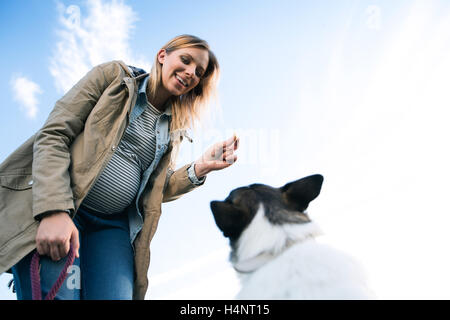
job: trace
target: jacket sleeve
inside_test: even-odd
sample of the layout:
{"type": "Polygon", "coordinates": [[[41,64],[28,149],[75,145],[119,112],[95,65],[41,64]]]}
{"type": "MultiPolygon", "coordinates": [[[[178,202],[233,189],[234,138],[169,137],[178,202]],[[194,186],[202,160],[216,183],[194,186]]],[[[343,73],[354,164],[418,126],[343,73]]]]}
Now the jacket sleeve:
{"type": "Polygon", "coordinates": [[[167,202],[175,200],[179,198],[186,193],[191,191],[204,183],[205,179],[201,179],[201,183],[194,183],[189,176],[188,170],[191,166],[191,164],[188,164],[175,171],[169,170],[167,176],[166,181],[166,185],[164,189],[163,196],[163,202],[167,202]]]}
{"type": "Polygon", "coordinates": [[[114,69],[120,68],[118,64],[112,63],[106,63],[95,67],[90,71],[56,103],[48,118],[43,126],[36,135],[33,147],[33,162],[32,166],[33,184],[32,192],[33,196],[33,217],[38,218],[38,214],[58,210],[69,210],[73,215],[74,205],[69,170],[71,162],[70,153],[70,145],[83,130],[86,119],[104,91],[113,80],[114,69]]]}

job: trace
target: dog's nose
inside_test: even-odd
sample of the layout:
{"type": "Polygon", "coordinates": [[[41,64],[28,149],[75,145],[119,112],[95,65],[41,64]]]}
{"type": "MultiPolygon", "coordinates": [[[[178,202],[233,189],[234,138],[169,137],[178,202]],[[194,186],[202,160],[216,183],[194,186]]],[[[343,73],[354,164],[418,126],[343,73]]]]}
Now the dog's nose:
{"type": "Polygon", "coordinates": [[[324,177],[323,176],[319,174],[314,174],[316,175],[312,175],[311,178],[318,184],[322,184],[324,180],[324,177]]]}
{"type": "Polygon", "coordinates": [[[213,212],[214,210],[214,208],[218,205],[216,204],[220,201],[211,201],[210,203],[210,207],[213,212]]]}

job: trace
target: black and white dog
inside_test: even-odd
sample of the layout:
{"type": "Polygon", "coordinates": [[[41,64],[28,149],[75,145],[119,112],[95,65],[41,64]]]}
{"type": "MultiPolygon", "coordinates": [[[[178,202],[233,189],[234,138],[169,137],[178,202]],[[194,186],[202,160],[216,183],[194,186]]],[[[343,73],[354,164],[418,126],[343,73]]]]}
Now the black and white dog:
{"type": "Polygon", "coordinates": [[[254,184],[233,190],[224,201],[212,201],[210,205],[217,225],[225,237],[229,238],[231,249],[230,260],[241,279],[242,288],[236,297],[239,299],[374,299],[373,295],[366,283],[363,271],[351,257],[327,245],[318,243],[313,239],[321,233],[316,224],[310,220],[306,212],[309,203],[319,195],[323,181],[322,175],[313,175],[287,184],[279,189],[262,184],[254,184]]]}

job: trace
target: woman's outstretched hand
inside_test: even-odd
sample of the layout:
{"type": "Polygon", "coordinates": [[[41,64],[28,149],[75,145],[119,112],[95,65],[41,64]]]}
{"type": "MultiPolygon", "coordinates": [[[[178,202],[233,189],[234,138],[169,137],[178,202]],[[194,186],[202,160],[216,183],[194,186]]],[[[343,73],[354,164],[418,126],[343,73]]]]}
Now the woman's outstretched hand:
{"type": "Polygon", "coordinates": [[[238,149],[239,143],[239,139],[235,134],[232,137],[224,141],[216,143],[207,149],[205,153],[195,162],[195,172],[198,178],[200,178],[212,171],[221,170],[230,166],[237,161],[237,155],[233,152],[238,149]]]}

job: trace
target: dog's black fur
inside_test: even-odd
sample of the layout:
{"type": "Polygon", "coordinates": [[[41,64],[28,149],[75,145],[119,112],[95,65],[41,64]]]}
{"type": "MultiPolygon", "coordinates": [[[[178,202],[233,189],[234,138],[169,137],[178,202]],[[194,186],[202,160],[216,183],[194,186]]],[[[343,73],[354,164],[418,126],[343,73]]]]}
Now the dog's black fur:
{"type": "Polygon", "coordinates": [[[310,221],[305,212],[310,202],[319,195],[323,181],[323,175],[313,175],[288,183],[280,188],[276,188],[262,184],[253,184],[246,187],[241,187],[233,190],[224,201],[212,201],[210,205],[216,223],[218,227],[229,240],[232,246],[252,220],[258,209],[260,203],[264,204],[265,214],[269,221],[274,224],[295,223],[305,223],[310,221]]]}

